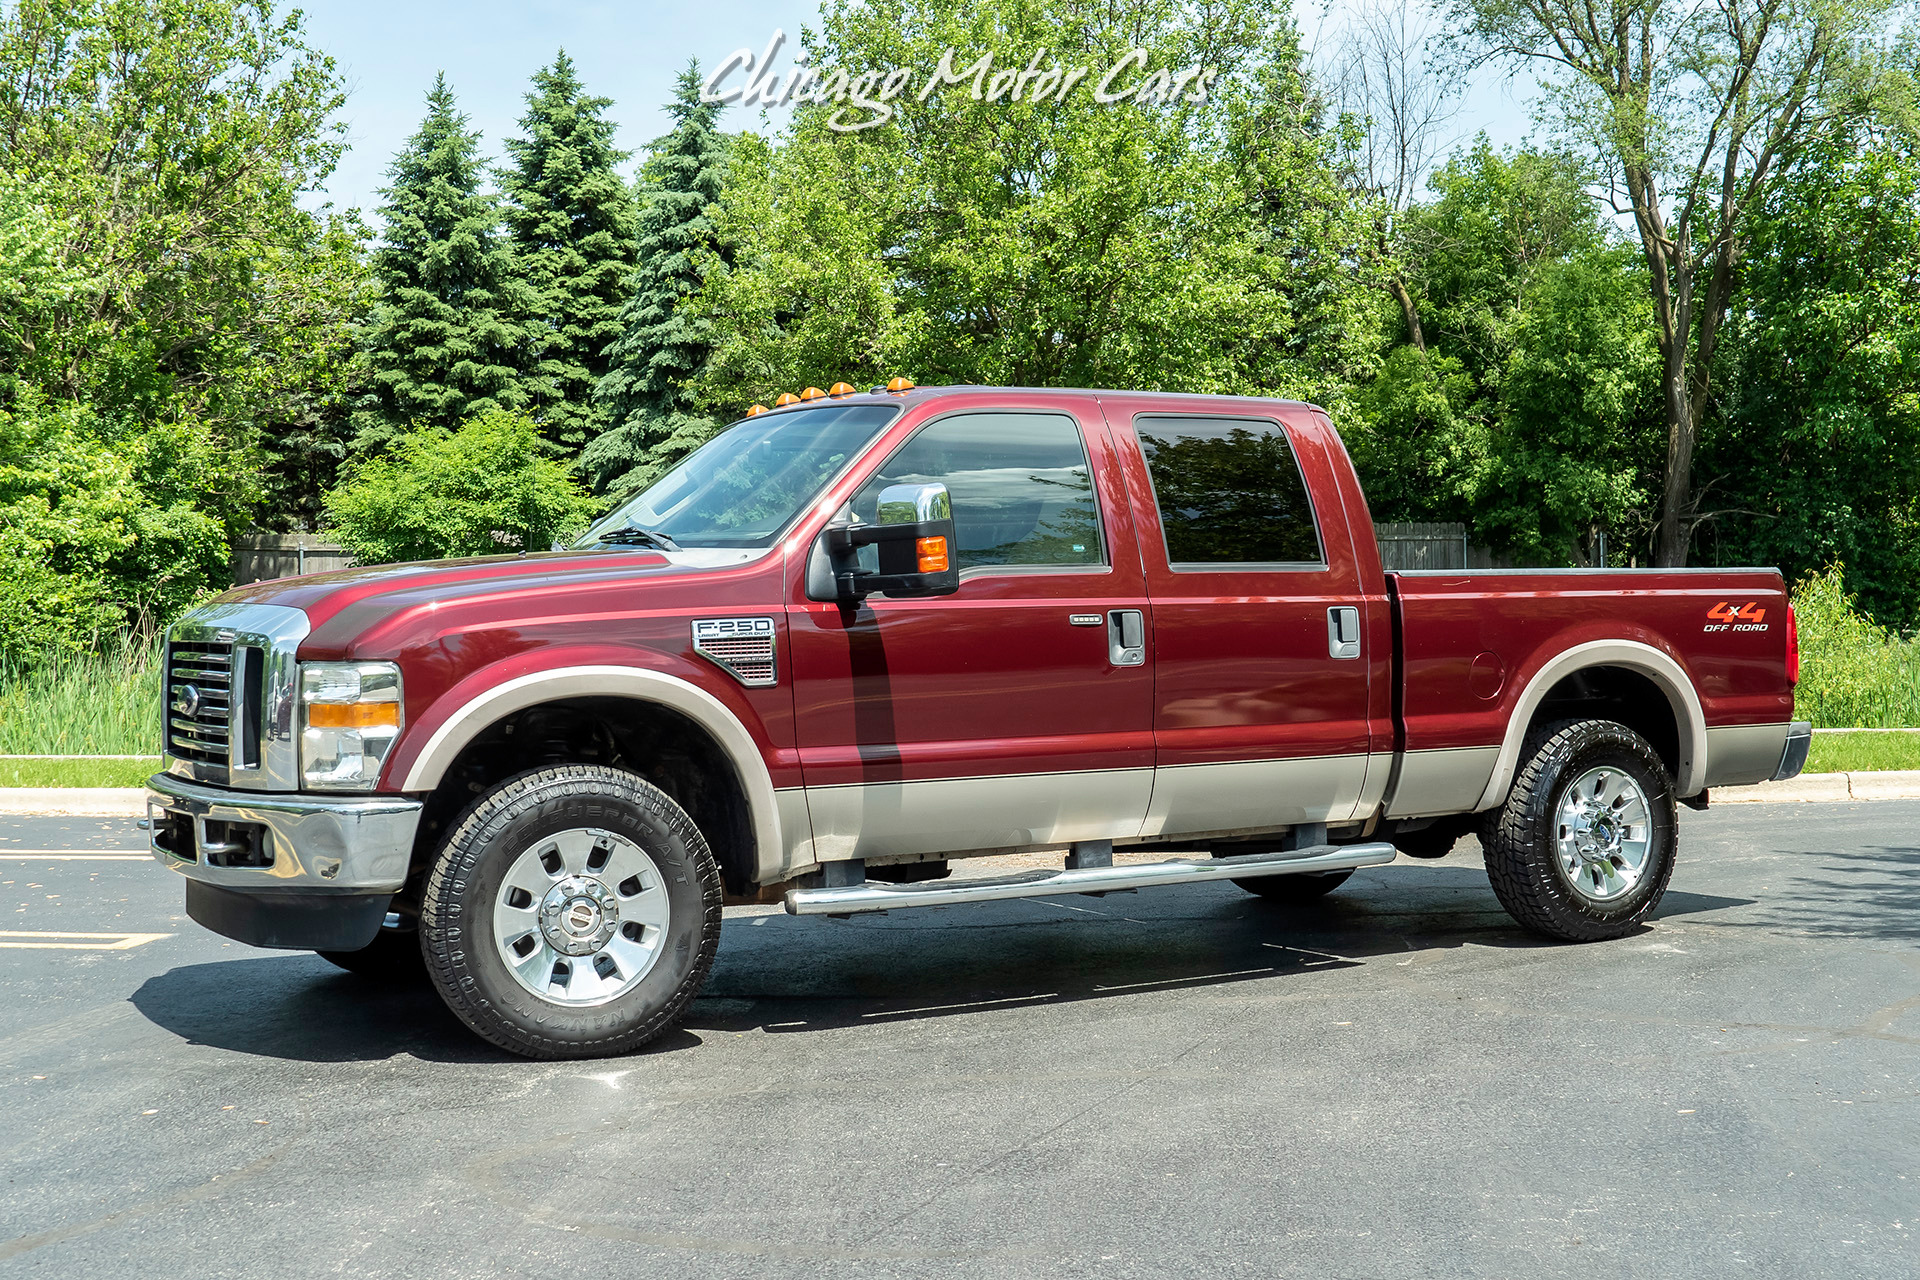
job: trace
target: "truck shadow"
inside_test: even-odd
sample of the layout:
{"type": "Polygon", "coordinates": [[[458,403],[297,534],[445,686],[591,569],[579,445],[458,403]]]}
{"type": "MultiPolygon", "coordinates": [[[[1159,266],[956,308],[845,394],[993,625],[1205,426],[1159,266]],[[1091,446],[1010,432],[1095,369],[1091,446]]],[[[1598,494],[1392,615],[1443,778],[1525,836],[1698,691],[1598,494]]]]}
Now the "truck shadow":
{"type": "MultiPolygon", "coordinates": [[[[1207,884],[1094,898],[1078,895],[834,920],[763,913],[727,919],[715,969],[680,1027],[644,1052],[669,1052],[698,1045],[701,1032],[763,1031],[784,1034],[946,1017],[1028,1006],[1083,1003],[1172,990],[1211,989],[1360,968],[1381,958],[1466,946],[1526,949],[1559,947],[1519,930],[1499,907],[1478,865],[1396,865],[1363,871],[1338,892],[1308,907],[1283,906],[1248,895],[1232,885],[1207,884]]],[[[385,985],[342,972],[317,957],[297,954],[184,966],[150,979],[131,998],[146,1018],[192,1042],[265,1057],[315,1062],[380,1061],[402,1054],[436,1062],[516,1062],[466,1031],[425,981],[385,985]]],[[[1669,892],[1659,914],[1668,917],[1748,905],[1747,900],[1669,892]]]]}

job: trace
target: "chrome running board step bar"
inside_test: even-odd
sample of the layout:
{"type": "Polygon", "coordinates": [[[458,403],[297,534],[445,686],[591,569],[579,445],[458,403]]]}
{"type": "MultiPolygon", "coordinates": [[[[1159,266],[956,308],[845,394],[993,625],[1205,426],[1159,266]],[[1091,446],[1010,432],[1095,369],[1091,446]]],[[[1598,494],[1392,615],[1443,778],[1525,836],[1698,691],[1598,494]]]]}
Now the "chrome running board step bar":
{"type": "Polygon", "coordinates": [[[1389,863],[1397,856],[1393,844],[1364,843],[1204,859],[1179,859],[1161,862],[1022,873],[1004,877],[944,882],[932,881],[903,884],[868,882],[847,886],[792,889],[785,896],[785,908],[791,915],[843,914],[927,906],[951,905],[1073,893],[1098,893],[1204,881],[1351,869],[1389,863]]]}

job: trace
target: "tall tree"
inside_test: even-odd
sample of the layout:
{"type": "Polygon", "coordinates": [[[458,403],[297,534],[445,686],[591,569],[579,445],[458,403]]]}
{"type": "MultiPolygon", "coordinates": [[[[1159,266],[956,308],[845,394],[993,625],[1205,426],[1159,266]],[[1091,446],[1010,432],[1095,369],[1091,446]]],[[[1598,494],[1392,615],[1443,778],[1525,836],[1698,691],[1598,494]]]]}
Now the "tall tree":
{"type": "Polygon", "coordinates": [[[698,409],[692,383],[705,366],[715,343],[713,322],[685,302],[702,288],[710,272],[726,269],[713,218],[724,186],[727,140],[714,126],[723,105],[702,101],[698,63],[690,63],[677,79],[674,99],[667,109],[676,127],[651,145],[644,170],[636,268],[627,283],[630,296],[619,316],[621,335],[609,352],[609,366],[594,395],[609,427],[585,451],[581,463],[598,490],[623,495],[638,490],[712,435],[719,423],[698,409]]]}
{"type": "Polygon", "coordinates": [[[357,416],[357,446],[363,451],[380,446],[411,422],[448,427],[488,409],[520,409],[528,397],[518,369],[527,337],[521,318],[529,312],[526,286],[518,280],[511,243],[500,233],[497,200],[480,186],[486,168],[478,152],[479,134],[471,131],[441,73],[427,95],[428,110],[421,127],[393,161],[383,207],[384,235],[372,258],[379,295],[365,338],[366,378],[372,388],[357,416]]]}
{"type": "Polygon", "coordinates": [[[609,349],[622,332],[619,315],[634,262],[634,203],[631,191],[614,169],[629,156],[613,146],[614,125],[602,115],[612,100],[585,94],[573,62],[562,49],[550,66],[536,71],[520,126],[524,136],[504,143],[513,163],[501,172],[505,217],[531,309],[526,321],[529,408],[548,440],[576,451],[597,433],[604,420],[592,392],[610,366],[609,349]]]}
{"type": "Polygon", "coordinates": [[[1782,165],[1814,140],[1850,126],[1873,108],[1875,47],[1895,0],[1602,0],[1581,6],[1558,0],[1449,0],[1448,10],[1465,47],[1480,57],[1547,68],[1548,108],[1565,134],[1592,148],[1607,173],[1616,207],[1631,214],[1648,265],[1661,360],[1666,442],[1656,559],[1663,566],[1685,564],[1695,519],[1692,464],[1700,424],[1709,407],[1710,375],[1721,330],[1734,302],[1754,212],[1765,203],[1782,165]]]}

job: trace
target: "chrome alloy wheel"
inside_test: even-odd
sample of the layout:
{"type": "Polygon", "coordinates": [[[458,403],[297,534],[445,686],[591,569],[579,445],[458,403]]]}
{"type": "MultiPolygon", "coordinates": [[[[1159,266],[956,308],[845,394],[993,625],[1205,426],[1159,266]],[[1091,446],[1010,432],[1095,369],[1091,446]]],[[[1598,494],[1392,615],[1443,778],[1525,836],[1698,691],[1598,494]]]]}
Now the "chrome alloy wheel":
{"type": "Polygon", "coordinates": [[[546,837],[524,850],[507,870],[493,909],[493,930],[500,957],[521,985],[544,1001],[569,1006],[604,1005],[632,989],[651,969],[661,954],[670,916],[669,896],[655,863],[633,842],[603,829],[577,828],[546,837]]]}
{"type": "Polygon", "coordinates": [[[1593,903],[1611,902],[1633,891],[1644,872],[1652,842],[1649,804],[1637,780],[1618,768],[1600,767],[1583,772],[1563,794],[1556,814],[1557,860],[1565,879],[1576,894],[1593,903]]]}

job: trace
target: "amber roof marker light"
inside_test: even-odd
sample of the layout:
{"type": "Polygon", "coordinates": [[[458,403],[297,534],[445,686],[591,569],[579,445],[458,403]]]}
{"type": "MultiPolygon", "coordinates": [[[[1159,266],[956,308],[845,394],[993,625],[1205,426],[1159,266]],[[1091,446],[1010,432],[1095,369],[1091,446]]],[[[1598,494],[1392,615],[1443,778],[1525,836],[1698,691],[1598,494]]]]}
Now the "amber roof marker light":
{"type": "Polygon", "coordinates": [[[763,414],[769,411],[767,406],[756,403],[751,406],[747,411],[746,416],[751,417],[763,414]]]}
{"type": "Polygon", "coordinates": [[[834,399],[854,394],[856,388],[843,381],[833,383],[827,394],[834,399]]]}
{"type": "Polygon", "coordinates": [[[782,393],[775,401],[776,408],[799,402],[801,398],[791,393],[782,393]]]}
{"type": "Polygon", "coordinates": [[[804,402],[809,402],[826,396],[826,392],[816,387],[809,386],[800,393],[799,399],[804,402]]]}
{"type": "Polygon", "coordinates": [[[902,393],[915,389],[916,384],[907,378],[897,376],[886,382],[886,391],[893,393],[902,393]]]}

